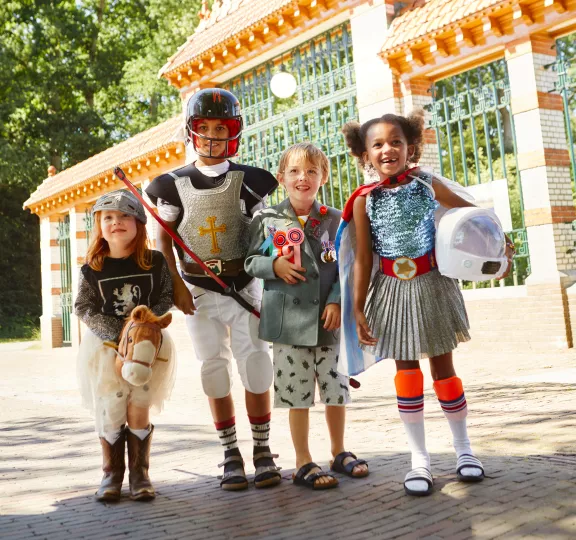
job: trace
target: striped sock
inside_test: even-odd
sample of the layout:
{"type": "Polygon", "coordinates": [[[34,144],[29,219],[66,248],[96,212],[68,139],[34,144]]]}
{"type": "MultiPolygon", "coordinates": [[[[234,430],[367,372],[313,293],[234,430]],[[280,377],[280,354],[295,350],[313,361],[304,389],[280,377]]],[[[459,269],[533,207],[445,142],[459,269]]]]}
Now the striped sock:
{"type": "Polygon", "coordinates": [[[395,377],[395,383],[397,394],[398,406],[400,417],[404,424],[412,457],[412,469],[420,467],[424,467],[430,470],[430,458],[426,448],[425,438],[424,419],[423,375],[420,369],[414,369],[410,370],[402,370],[398,371],[395,377]]]}
{"type": "Polygon", "coordinates": [[[445,416],[447,419],[453,435],[453,443],[458,458],[464,454],[474,455],[471,448],[470,441],[468,437],[466,419],[468,412],[466,399],[461,379],[455,376],[445,379],[439,380],[434,382],[434,389],[445,416]]]}
{"type": "Polygon", "coordinates": [[[269,443],[270,422],[271,418],[271,412],[266,415],[261,417],[257,417],[249,416],[252,433],[253,438],[254,448],[268,447],[269,443]]]}
{"type": "Polygon", "coordinates": [[[225,451],[227,451],[238,448],[235,421],[235,417],[233,417],[228,420],[220,422],[215,422],[215,426],[222,446],[224,447],[225,451]]]}

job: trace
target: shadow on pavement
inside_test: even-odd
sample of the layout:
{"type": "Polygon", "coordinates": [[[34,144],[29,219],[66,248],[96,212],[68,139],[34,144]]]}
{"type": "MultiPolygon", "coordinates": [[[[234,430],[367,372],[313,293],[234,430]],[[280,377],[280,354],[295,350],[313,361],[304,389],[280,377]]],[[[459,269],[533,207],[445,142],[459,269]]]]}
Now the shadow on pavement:
{"type": "MultiPolygon", "coordinates": [[[[505,457],[494,456],[483,459],[488,476],[481,484],[463,484],[456,481],[453,455],[433,454],[432,461],[435,478],[435,492],[431,497],[417,498],[404,495],[402,483],[408,464],[408,455],[398,453],[365,457],[369,462],[371,473],[368,478],[355,480],[340,476],[341,483],[338,489],[317,492],[291,485],[291,470],[283,471],[283,484],[270,490],[255,490],[252,484],[246,492],[222,492],[216,479],[191,468],[193,477],[174,482],[162,481],[156,471],[157,500],[149,503],[136,503],[129,500],[126,487],[123,499],[118,504],[100,504],[92,498],[97,485],[72,487],[70,494],[61,491],[50,511],[35,515],[8,514],[0,517],[2,539],[21,539],[23,530],[30,531],[30,537],[61,538],[67,535],[74,539],[130,537],[149,540],[174,538],[215,539],[238,538],[302,539],[329,538],[475,538],[518,537],[526,535],[532,538],[571,538],[576,519],[574,466],[553,461],[552,456],[505,457]]],[[[163,453],[181,451],[190,435],[187,431],[173,449],[160,449],[154,463],[161,466],[163,453]]],[[[193,454],[187,453],[187,466],[193,465],[193,454]]]]}

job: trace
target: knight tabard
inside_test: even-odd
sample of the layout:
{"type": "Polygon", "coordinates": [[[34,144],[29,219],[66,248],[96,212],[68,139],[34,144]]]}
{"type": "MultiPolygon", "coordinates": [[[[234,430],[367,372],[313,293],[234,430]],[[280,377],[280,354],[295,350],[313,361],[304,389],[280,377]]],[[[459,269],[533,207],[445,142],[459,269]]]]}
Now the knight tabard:
{"type": "MultiPolygon", "coordinates": [[[[247,252],[248,230],[250,219],[242,214],[240,206],[240,193],[244,175],[244,171],[229,171],[222,185],[209,190],[196,189],[192,184],[189,177],[175,177],[175,184],[182,202],[184,210],[182,220],[178,227],[178,232],[186,244],[194,247],[195,253],[204,261],[212,259],[231,260],[244,258],[247,252]]],[[[189,256],[184,253],[184,261],[188,263],[194,262],[189,256]]]]}

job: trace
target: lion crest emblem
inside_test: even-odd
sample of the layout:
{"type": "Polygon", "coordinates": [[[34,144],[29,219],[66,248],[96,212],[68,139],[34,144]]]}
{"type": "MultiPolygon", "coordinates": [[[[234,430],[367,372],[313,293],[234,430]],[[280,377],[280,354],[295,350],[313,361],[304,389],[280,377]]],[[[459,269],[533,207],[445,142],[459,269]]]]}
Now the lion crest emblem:
{"type": "Polygon", "coordinates": [[[121,288],[114,289],[113,293],[117,300],[113,302],[115,313],[119,316],[125,316],[131,313],[134,308],[139,305],[141,297],[141,291],[140,286],[127,283],[121,288]]]}

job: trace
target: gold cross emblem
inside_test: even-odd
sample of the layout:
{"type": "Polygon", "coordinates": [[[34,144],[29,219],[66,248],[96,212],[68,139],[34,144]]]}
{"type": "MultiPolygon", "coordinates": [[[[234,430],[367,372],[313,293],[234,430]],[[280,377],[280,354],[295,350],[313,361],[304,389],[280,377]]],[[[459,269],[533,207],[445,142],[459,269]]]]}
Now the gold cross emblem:
{"type": "Polygon", "coordinates": [[[406,257],[401,257],[396,260],[393,265],[393,272],[398,279],[405,280],[409,280],[415,277],[417,270],[417,266],[415,262],[411,259],[406,257]]]}
{"type": "Polygon", "coordinates": [[[217,254],[221,252],[217,239],[217,233],[226,233],[226,225],[224,224],[216,227],[215,223],[218,217],[214,216],[210,216],[206,218],[210,228],[200,227],[198,228],[201,237],[202,236],[209,234],[211,235],[211,239],[212,245],[211,253],[217,254]]]}

